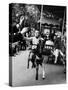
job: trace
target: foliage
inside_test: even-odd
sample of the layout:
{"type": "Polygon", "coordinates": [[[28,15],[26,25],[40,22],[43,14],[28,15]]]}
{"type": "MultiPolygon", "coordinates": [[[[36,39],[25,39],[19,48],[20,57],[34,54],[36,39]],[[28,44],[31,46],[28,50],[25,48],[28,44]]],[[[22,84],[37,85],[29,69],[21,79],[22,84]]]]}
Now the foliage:
{"type": "Polygon", "coordinates": [[[26,24],[27,22],[27,26],[28,25],[32,27],[35,26],[40,17],[40,13],[37,7],[38,6],[33,5],[29,5],[21,4],[14,3],[13,5],[12,3],[12,22],[13,26],[15,23],[19,23],[20,21],[20,17],[23,16],[24,18],[24,27],[26,24]]]}

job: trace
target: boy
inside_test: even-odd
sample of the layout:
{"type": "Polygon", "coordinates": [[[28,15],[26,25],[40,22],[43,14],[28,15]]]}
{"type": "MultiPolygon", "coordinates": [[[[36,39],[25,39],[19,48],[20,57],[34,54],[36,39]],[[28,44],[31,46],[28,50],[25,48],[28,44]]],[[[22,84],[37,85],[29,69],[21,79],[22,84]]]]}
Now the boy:
{"type": "Polygon", "coordinates": [[[35,32],[35,36],[33,37],[27,37],[29,38],[25,37],[26,40],[28,40],[32,41],[32,49],[30,53],[29,52],[28,63],[28,69],[29,67],[29,62],[31,59],[32,63],[32,68],[36,66],[35,63],[35,58],[39,59],[39,57],[37,56],[36,58],[36,54],[37,55],[39,55],[39,51],[40,49],[39,45],[41,38],[39,36],[39,31],[37,29],[35,32]]]}

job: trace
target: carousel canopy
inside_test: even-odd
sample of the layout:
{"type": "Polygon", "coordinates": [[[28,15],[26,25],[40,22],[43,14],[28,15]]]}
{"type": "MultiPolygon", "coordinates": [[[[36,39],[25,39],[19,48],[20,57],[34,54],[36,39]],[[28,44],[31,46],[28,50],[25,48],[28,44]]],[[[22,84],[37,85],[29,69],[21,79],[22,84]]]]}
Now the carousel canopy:
{"type": "Polygon", "coordinates": [[[60,25],[60,22],[58,20],[47,18],[43,18],[39,20],[38,19],[38,23],[44,24],[47,23],[48,25],[51,24],[56,25],[60,25]]]}

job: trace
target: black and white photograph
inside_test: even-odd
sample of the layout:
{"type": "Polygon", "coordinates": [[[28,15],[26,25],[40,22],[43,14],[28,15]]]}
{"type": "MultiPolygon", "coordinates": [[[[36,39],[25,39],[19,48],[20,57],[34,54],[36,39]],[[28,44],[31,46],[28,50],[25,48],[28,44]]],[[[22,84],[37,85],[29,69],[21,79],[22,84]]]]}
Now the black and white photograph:
{"type": "Polygon", "coordinates": [[[62,84],[66,84],[66,61],[66,51],[67,47],[66,45],[67,39],[66,32],[67,34],[66,27],[66,6],[51,5],[37,4],[18,3],[17,3],[10,3],[9,6],[9,85],[12,86],[17,87],[24,86],[28,86],[45,85],[49,85],[62,84]]]}

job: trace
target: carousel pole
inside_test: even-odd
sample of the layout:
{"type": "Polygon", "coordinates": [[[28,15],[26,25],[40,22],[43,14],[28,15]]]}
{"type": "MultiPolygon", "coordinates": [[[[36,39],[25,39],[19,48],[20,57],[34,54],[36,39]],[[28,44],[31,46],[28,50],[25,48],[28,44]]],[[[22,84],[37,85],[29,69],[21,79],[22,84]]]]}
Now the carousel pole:
{"type": "Polygon", "coordinates": [[[65,16],[65,12],[64,10],[64,14],[62,26],[62,37],[64,32],[64,28],[65,16]]]}
{"type": "MultiPolygon", "coordinates": [[[[40,22],[40,38],[41,36],[41,24],[43,12],[43,5],[41,5],[41,11],[40,22]]],[[[41,45],[40,47],[40,54],[41,52],[41,45]]]]}
{"type": "Polygon", "coordinates": [[[40,33],[41,31],[41,23],[43,12],[43,4],[41,7],[41,11],[40,22],[40,33]]]}

